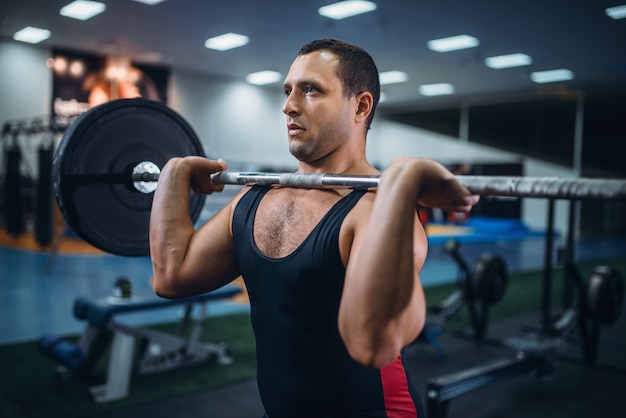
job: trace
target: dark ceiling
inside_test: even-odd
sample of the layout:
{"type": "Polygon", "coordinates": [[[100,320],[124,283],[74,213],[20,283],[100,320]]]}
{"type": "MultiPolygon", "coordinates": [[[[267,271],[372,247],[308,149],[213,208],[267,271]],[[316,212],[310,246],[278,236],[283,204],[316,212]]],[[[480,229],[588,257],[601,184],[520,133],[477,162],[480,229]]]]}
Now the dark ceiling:
{"type": "Polygon", "coordinates": [[[408,83],[384,87],[388,106],[430,106],[467,100],[497,101],[510,96],[544,93],[553,86],[538,86],[528,79],[531,71],[567,68],[574,72],[575,79],[558,88],[561,93],[582,90],[613,90],[616,85],[626,86],[626,19],[614,20],[606,16],[604,10],[621,0],[532,0],[511,2],[499,0],[466,1],[462,0],[421,1],[417,0],[377,1],[378,8],[373,12],[338,21],[319,16],[316,9],[332,2],[328,0],[298,2],[278,0],[265,2],[256,0],[168,0],[152,7],[132,0],[101,0],[108,6],[105,12],[87,21],[80,21],[61,16],[57,12],[71,0],[3,0],[0,4],[0,37],[12,41],[12,34],[28,24],[52,30],[52,36],[39,46],[72,49],[100,54],[121,54],[131,56],[134,60],[181,68],[216,77],[243,79],[248,72],[271,69],[285,74],[298,48],[307,41],[323,37],[342,38],[363,46],[374,56],[380,71],[401,70],[410,74],[408,83]],[[426,45],[429,40],[464,33],[477,37],[481,43],[477,48],[445,53],[432,52],[426,45]],[[482,64],[485,57],[522,51],[534,59],[530,66],[494,71],[482,64]],[[203,45],[207,38],[231,31],[250,36],[250,44],[237,49],[221,52],[208,50],[203,45]],[[445,99],[426,98],[417,93],[418,84],[448,82],[456,86],[457,94],[445,99]]]}
{"type": "MultiPolygon", "coordinates": [[[[105,12],[87,21],[74,20],[59,15],[59,9],[71,0],[1,0],[0,5],[0,38],[13,43],[12,34],[27,25],[51,29],[52,37],[37,46],[44,48],[61,48],[104,55],[127,55],[136,62],[178,68],[218,78],[244,80],[247,73],[269,69],[285,74],[299,47],[310,40],[326,37],[341,38],[362,46],[372,54],[380,71],[401,70],[409,74],[409,82],[382,87],[387,100],[380,106],[379,114],[417,125],[441,124],[444,131],[458,132],[458,118],[461,106],[470,107],[472,118],[482,119],[480,109],[500,110],[498,126],[511,119],[536,131],[537,124],[550,125],[549,119],[565,112],[564,126],[571,122],[571,110],[581,94],[585,96],[585,112],[597,115],[590,124],[600,124],[606,112],[612,114],[610,124],[626,112],[626,19],[616,20],[606,17],[605,8],[621,4],[619,0],[530,0],[513,2],[498,0],[469,1],[465,0],[380,0],[376,11],[339,21],[319,16],[317,10],[331,0],[294,1],[278,0],[264,2],[257,0],[167,0],[153,7],[131,0],[100,0],[108,5],[105,12]],[[481,40],[479,47],[446,53],[433,52],[427,48],[428,40],[467,33],[481,40]],[[237,32],[250,37],[249,45],[222,53],[204,48],[206,39],[227,32],[237,32]],[[484,57],[519,52],[530,55],[534,61],[528,66],[494,71],[484,65],[484,57]],[[575,78],[567,82],[539,85],[530,81],[530,72],[564,68],[574,72],[575,78]],[[437,98],[421,96],[418,91],[419,84],[447,82],[457,87],[455,95],[437,98]]],[[[624,134],[622,127],[605,134],[611,138],[624,134]]],[[[489,136],[481,127],[475,137],[489,136]]],[[[548,138],[547,129],[539,138],[548,138]]]]}

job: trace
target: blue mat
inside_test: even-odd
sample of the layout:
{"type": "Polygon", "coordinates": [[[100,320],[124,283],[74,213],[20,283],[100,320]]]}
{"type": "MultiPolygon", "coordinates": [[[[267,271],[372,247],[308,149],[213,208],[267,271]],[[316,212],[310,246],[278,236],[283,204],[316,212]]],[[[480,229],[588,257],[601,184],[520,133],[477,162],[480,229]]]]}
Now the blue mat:
{"type": "MultiPolygon", "coordinates": [[[[514,219],[508,219],[489,217],[478,216],[470,218],[467,222],[458,225],[463,232],[458,234],[440,234],[428,236],[429,245],[440,245],[451,239],[455,239],[462,243],[466,243],[489,242],[507,240],[519,240],[534,237],[545,237],[546,230],[531,229],[520,220],[514,219]]],[[[557,232],[554,236],[558,236],[557,232]]]]}

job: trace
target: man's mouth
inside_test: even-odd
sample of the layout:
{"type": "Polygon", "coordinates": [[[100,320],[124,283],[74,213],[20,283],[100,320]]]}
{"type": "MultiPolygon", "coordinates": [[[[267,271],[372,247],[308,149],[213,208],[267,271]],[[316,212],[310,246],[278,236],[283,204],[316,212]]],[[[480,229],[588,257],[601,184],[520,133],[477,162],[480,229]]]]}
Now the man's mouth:
{"type": "Polygon", "coordinates": [[[288,133],[290,136],[297,135],[303,132],[305,129],[299,125],[294,123],[292,123],[287,125],[288,129],[288,133]]]}

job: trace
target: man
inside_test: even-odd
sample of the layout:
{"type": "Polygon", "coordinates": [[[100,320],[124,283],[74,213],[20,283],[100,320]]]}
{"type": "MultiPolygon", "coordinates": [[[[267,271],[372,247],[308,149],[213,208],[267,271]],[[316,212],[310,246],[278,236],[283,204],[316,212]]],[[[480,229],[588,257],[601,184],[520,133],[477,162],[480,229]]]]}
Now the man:
{"type": "MultiPolygon", "coordinates": [[[[424,417],[420,396],[405,369],[401,350],[417,337],[425,321],[425,302],[419,275],[427,254],[427,239],[416,214],[416,204],[466,213],[478,199],[457,183],[452,173],[434,161],[399,157],[383,172],[377,191],[328,190],[261,186],[247,187],[196,232],[188,214],[188,188],[207,193],[223,189],[211,182],[209,174],[227,169],[225,162],[191,157],[171,160],[162,170],[153,203],[150,239],[156,293],[167,298],[180,297],[211,291],[243,275],[250,298],[252,323],[256,340],[259,391],[268,417],[424,417]]],[[[290,152],[297,158],[299,173],[381,174],[365,159],[365,140],[379,97],[378,71],[371,57],[362,49],[341,41],[327,39],[305,44],[294,61],[284,83],[286,120],[290,152]]]]}

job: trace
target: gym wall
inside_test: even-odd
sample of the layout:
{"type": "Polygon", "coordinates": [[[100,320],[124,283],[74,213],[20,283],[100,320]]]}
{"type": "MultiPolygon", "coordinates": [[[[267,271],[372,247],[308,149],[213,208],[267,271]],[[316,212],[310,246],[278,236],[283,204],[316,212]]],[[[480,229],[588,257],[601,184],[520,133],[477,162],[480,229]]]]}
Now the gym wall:
{"type": "MultiPolygon", "coordinates": [[[[169,79],[167,104],[178,112],[193,126],[205,147],[205,153],[211,158],[223,158],[231,164],[231,168],[279,167],[283,169],[295,169],[294,159],[288,153],[282,108],[284,97],[281,86],[257,87],[241,82],[213,79],[173,68],[169,79]]],[[[445,164],[452,162],[491,163],[519,162],[519,156],[482,145],[459,141],[455,138],[377,118],[368,136],[367,153],[372,163],[384,168],[396,156],[405,155],[436,159],[445,164]]],[[[52,89],[52,73],[45,65],[45,60],[53,54],[50,50],[9,42],[0,42],[0,127],[7,121],[49,114],[52,89]]],[[[546,224],[546,202],[542,200],[524,199],[521,219],[533,228],[543,228],[546,224]]],[[[530,159],[524,159],[524,176],[545,176],[547,171],[561,177],[572,177],[572,171],[530,159]]],[[[566,206],[557,205],[556,229],[566,231],[566,206]]],[[[36,168],[36,153],[23,155],[29,167],[36,168]]],[[[0,173],[4,173],[4,162],[0,160],[0,173]]]]}

